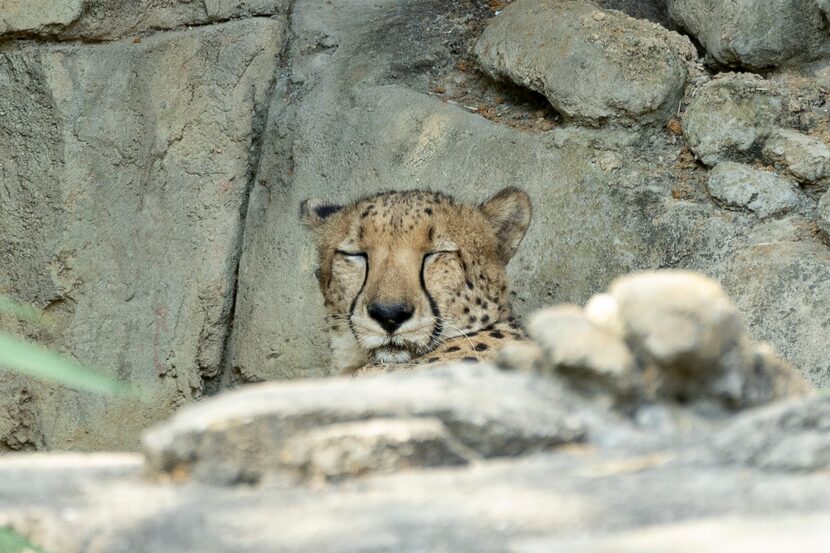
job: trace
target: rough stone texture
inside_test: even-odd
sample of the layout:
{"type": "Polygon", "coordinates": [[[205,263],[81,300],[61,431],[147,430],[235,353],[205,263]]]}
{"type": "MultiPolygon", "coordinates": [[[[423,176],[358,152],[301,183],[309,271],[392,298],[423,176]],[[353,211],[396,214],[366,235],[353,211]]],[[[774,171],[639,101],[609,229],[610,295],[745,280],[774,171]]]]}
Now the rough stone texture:
{"type": "Polygon", "coordinates": [[[724,65],[760,69],[778,65],[794,59],[804,59],[816,55],[821,45],[827,38],[825,23],[816,0],[740,0],[725,2],[718,0],[669,0],[669,13],[672,20],[697,38],[712,58],[724,65]]]}
{"type": "Polygon", "coordinates": [[[595,3],[606,9],[612,9],[621,11],[633,17],[641,19],[647,19],[668,28],[670,27],[668,16],[667,0],[600,0],[595,3]]]}
{"type": "Polygon", "coordinates": [[[703,549],[710,553],[779,553],[784,549],[808,553],[822,553],[830,536],[827,526],[830,522],[830,517],[825,514],[814,516],[807,515],[778,518],[753,518],[741,519],[717,517],[708,520],[619,533],[608,537],[589,539],[533,539],[517,544],[510,553],[662,553],[669,551],[680,553],[695,553],[703,549]]]}
{"type": "MultiPolygon", "coordinates": [[[[377,418],[440,420],[450,435],[444,442],[446,450],[460,451],[453,444],[457,442],[481,457],[517,455],[581,440],[585,432],[584,422],[568,414],[566,393],[553,383],[531,375],[516,378],[487,366],[473,367],[462,364],[430,372],[412,371],[361,378],[335,378],[320,382],[314,381],[250,386],[180,410],[171,420],[149,431],[144,438],[144,449],[150,470],[156,473],[187,472],[202,480],[217,482],[257,481],[265,475],[279,473],[287,460],[325,454],[321,449],[328,449],[327,439],[321,439],[317,428],[338,425],[323,431],[324,436],[342,432],[343,427],[338,424],[377,418]],[[292,440],[298,450],[285,451],[284,440],[292,440]]],[[[433,459],[457,464],[457,456],[443,455],[433,459]]],[[[367,470],[383,464],[370,458],[360,470],[367,470]]],[[[343,461],[331,471],[349,472],[343,461]]]]}
{"type": "MultiPolygon", "coordinates": [[[[815,221],[797,213],[760,222],[755,215],[714,207],[705,187],[706,171],[685,160],[684,139],[661,131],[645,134],[564,126],[544,132],[513,129],[508,122],[431,92],[432,83],[460,82],[473,95],[471,68],[457,68],[457,45],[470,37],[452,13],[468,14],[455,3],[414,2],[404,9],[390,0],[370,5],[340,0],[334,3],[297,2],[294,7],[287,57],[292,60],[276,87],[264,136],[263,153],[247,214],[236,307],[226,379],[236,382],[324,375],[329,364],[312,244],[297,221],[298,204],[308,196],[346,201],[382,189],[432,188],[450,192],[462,200],[475,201],[511,182],[527,190],[534,205],[534,219],[519,252],[509,266],[513,305],[519,317],[558,302],[583,304],[620,274],[643,268],[685,268],[700,271],[723,282],[748,324],[751,337],[768,341],[817,385],[826,385],[830,371],[823,344],[830,342],[830,250],[815,237],[815,221]],[[616,169],[605,170],[600,161],[614,158],[616,169]]],[[[761,78],[732,75],[713,80],[694,96],[724,97],[712,106],[697,105],[700,132],[722,123],[723,99],[742,106],[741,86],[721,83],[732,80],[751,84],[747,109],[755,102],[765,107],[759,119],[764,132],[758,132],[752,111],[753,144],[791,103],[761,78]]],[[[761,139],[751,151],[760,153],[761,139]]]]}
{"type": "Polygon", "coordinates": [[[0,39],[4,35],[41,38],[46,37],[61,40],[107,40],[161,30],[168,30],[189,25],[200,25],[223,22],[232,19],[281,13],[287,11],[289,0],[165,0],[160,2],[156,0],[39,0],[35,2],[24,0],[5,0],[0,9],[0,39]]]}
{"type": "Polygon", "coordinates": [[[830,238],[830,191],[827,191],[822,197],[819,202],[818,213],[818,223],[821,230],[830,238]]]}
{"type": "MultiPolygon", "coordinates": [[[[138,432],[185,401],[198,397],[220,372],[234,292],[243,214],[250,187],[249,155],[256,141],[281,42],[281,23],[266,19],[256,19],[181,32],[159,34],[135,44],[130,41],[103,45],[29,46],[2,53],[0,61],[0,291],[47,311],[55,325],[35,334],[41,341],[113,376],[121,377],[146,390],[150,403],[123,402],[67,391],[45,384],[28,384],[47,447],[81,449],[136,446],[138,432]]],[[[4,386],[3,399],[19,392],[4,386]]]]}
{"type": "MultiPolygon", "coordinates": [[[[84,553],[95,551],[129,551],[133,553],[178,553],[185,551],[266,553],[271,551],[316,552],[480,551],[487,553],[510,551],[673,551],[710,544],[715,528],[719,539],[706,549],[729,551],[767,551],[761,547],[775,545],[771,551],[817,551],[813,539],[825,546],[830,512],[830,484],[824,471],[758,466],[754,459],[725,458],[710,438],[738,434],[737,446],[766,442],[775,445],[789,430],[801,435],[825,426],[827,400],[815,398],[721,421],[705,431],[674,431],[659,438],[637,431],[621,419],[602,418],[589,444],[543,451],[528,457],[484,460],[468,465],[420,469],[411,468],[385,475],[368,474],[336,483],[273,478],[255,485],[221,487],[172,476],[172,481],[142,480],[140,459],[134,455],[13,455],[0,459],[0,527],[7,527],[49,551],[84,553]]],[[[792,457],[799,459],[804,442],[790,441],[792,457]]],[[[509,373],[504,378],[527,384],[525,375],[509,373]]],[[[349,425],[371,427],[379,421],[354,422],[349,425]]],[[[372,387],[371,378],[354,381],[372,387]]],[[[464,381],[453,385],[463,393],[464,381]]]]}
{"type": "Polygon", "coordinates": [[[725,74],[705,84],[696,90],[694,96],[683,117],[683,131],[689,146],[696,156],[708,165],[715,165],[722,161],[752,159],[762,147],[765,139],[782,118],[784,107],[783,99],[772,82],[751,74],[725,74]]]}
{"type": "Polygon", "coordinates": [[[722,458],[729,462],[760,467],[769,470],[796,471],[817,471],[830,469],[830,396],[823,395],[807,400],[798,400],[769,407],[739,418],[713,437],[711,443],[722,458]]]}
{"type": "Polygon", "coordinates": [[[373,419],[367,422],[335,424],[312,430],[287,440],[279,456],[280,464],[287,469],[295,471],[303,478],[310,480],[335,480],[353,477],[369,473],[388,473],[418,467],[462,465],[478,458],[476,454],[453,438],[439,419],[422,418],[418,419],[373,419]]]}
{"type": "Polygon", "coordinates": [[[575,306],[559,306],[535,312],[530,318],[527,325],[529,336],[540,345],[545,355],[544,365],[552,370],[572,372],[578,378],[583,375],[586,380],[607,380],[624,389],[629,387],[634,367],[634,359],[621,337],[595,324],[584,315],[581,309],[575,306]]]}
{"type": "Polygon", "coordinates": [[[791,174],[800,182],[810,184],[816,184],[826,181],[830,181],[830,147],[823,141],[792,130],[779,129],[771,133],[763,149],[763,155],[765,159],[791,174]]]}
{"type": "Polygon", "coordinates": [[[794,210],[802,203],[797,183],[789,179],[739,163],[731,162],[721,162],[710,172],[707,183],[707,188],[711,196],[728,208],[747,209],[761,218],[783,215],[794,210]]]}
{"type": "Polygon", "coordinates": [[[580,392],[588,392],[593,398],[599,392],[609,404],[638,417],[655,418],[642,410],[658,404],[672,410],[675,403],[697,407],[731,409],[751,407],[777,399],[808,393],[810,388],[799,373],[777,357],[767,344],[754,344],[746,334],[737,309],[717,283],[698,274],[679,271],[660,271],[631,275],[615,280],[607,293],[591,298],[584,311],[575,306],[556,307],[540,311],[530,317],[528,331],[542,352],[529,356],[516,348],[504,350],[499,358],[501,365],[512,368],[537,370],[571,384],[580,392]]]}
{"type": "Polygon", "coordinates": [[[688,40],[657,25],[628,17],[619,12],[602,10],[596,4],[586,1],[517,0],[508,6],[488,26],[476,45],[476,56],[485,72],[497,78],[505,78],[543,94],[566,120],[574,123],[597,126],[607,123],[638,124],[663,122],[676,112],[687,77],[687,62],[697,58],[694,48],[688,40]]]}

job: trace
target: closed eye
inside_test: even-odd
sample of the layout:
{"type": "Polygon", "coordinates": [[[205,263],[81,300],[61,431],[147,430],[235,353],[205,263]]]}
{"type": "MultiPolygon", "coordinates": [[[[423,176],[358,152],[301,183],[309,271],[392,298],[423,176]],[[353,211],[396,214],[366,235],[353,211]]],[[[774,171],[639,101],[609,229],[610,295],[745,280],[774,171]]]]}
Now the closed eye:
{"type": "Polygon", "coordinates": [[[355,261],[359,259],[366,261],[368,260],[368,256],[366,252],[353,252],[342,250],[335,250],[335,253],[344,257],[351,261],[355,261]]]}

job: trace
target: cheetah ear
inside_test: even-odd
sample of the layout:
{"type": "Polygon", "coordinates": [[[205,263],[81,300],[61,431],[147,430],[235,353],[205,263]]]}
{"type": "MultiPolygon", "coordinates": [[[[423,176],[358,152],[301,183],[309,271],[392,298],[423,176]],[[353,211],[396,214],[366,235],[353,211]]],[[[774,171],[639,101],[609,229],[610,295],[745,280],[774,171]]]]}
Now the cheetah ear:
{"type": "Polygon", "coordinates": [[[300,210],[300,218],[303,223],[310,228],[314,229],[318,228],[324,223],[327,218],[341,210],[343,206],[330,204],[320,199],[314,198],[301,201],[300,210]]]}
{"type": "Polygon", "coordinates": [[[532,206],[528,195],[523,191],[515,187],[506,187],[480,205],[479,209],[488,221],[493,229],[497,240],[498,253],[505,264],[513,257],[529,226],[532,214],[532,206]]]}

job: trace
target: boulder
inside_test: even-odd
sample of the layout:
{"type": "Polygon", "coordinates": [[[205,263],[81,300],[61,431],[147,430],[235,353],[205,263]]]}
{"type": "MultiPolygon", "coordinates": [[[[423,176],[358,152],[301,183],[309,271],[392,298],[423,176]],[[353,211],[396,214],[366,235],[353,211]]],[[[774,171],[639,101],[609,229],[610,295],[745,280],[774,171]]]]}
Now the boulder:
{"type": "Polygon", "coordinates": [[[46,38],[64,40],[109,40],[161,30],[169,30],[189,25],[201,25],[224,22],[233,19],[256,16],[269,16],[287,13],[288,0],[207,0],[200,3],[189,0],[169,0],[162,2],[151,0],[38,0],[34,2],[22,0],[11,0],[4,3],[0,15],[0,37],[5,35],[46,38]]]}
{"type": "MultiPolygon", "coordinates": [[[[56,449],[136,448],[141,430],[212,387],[220,373],[234,298],[243,212],[250,188],[250,167],[281,45],[282,24],[278,20],[255,19],[178,32],[160,33],[136,43],[31,45],[7,51],[0,57],[0,255],[0,291],[46,311],[53,323],[48,329],[30,330],[45,344],[107,374],[130,382],[145,393],[147,402],[125,401],[78,393],[51,384],[30,382],[28,410],[36,410],[39,427],[29,431],[56,449]]],[[[3,387],[3,397],[15,397],[18,391],[3,387]]]]}
{"type": "Polygon", "coordinates": [[[790,174],[801,183],[814,184],[830,180],[830,147],[823,141],[793,130],[777,129],[770,134],[763,148],[764,159],[790,174]]]}
{"type": "Polygon", "coordinates": [[[750,74],[723,74],[697,89],[683,116],[683,130],[688,144],[693,153],[707,165],[715,165],[722,161],[751,160],[763,146],[765,140],[783,116],[784,102],[782,95],[774,84],[758,76],[750,74]]]}
{"type": "Polygon", "coordinates": [[[830,191],[827,191],[821,198],[818,205],[818,223],[821,230],[830,238],[830,191]]]}
{"type": "Polygon", "coordinates": [[[373,473],[388,473],[418,467],[462,465],[476,459],[477,455],[454,439],[440,420],[432,418],[398,419],[385,419],[380,418],[367,421],[327,425],[293,437],[287,440],[279,455],[279,461],[285,469],[297,472],[300,477],[307,480],[338,480],[373,473]]]}
{"type": "Polygon", "coordinates": [[[549,370],[569,372],[574,379],[588,381],[605,381],[620,388],[620,392],[627,390],[633,383],[634,358],[621,338],[596,325],[576,306],[559,306],[538,311],[530,317],[527,327],[529,335],[539,346],[544,353],[543,367],[549,370]]]}
{"type": "Polygon", "coordinates": [[[827,37],[824,19],[816,0],[739,0],[726,2],[719,0],[669,0],[669,14],[674,23],[686,30],[698,40],[712,58],[723,65],[753,69],[761,69],[815,56],[827,37]]]}
{"type": "Polygon", "coordinates": [[[222,483],[257,481],[266,475],[282,474],[288,469],[310,475],[318,474],[333,477],[410,464],[456,464],[473,456],[494,457],[524,454],[582,440],[587,430],[583,421],[569,414],[567,396],[555,383],[527,373],[518,378],[487,365],[475,366],[461,363],[434,370],[416,370],[356,378],[336,378],[318,381],[253,385],[180,410],[171,420],[152,429],[144,436],[144,449],[149,470],[157,475],[187,473],[201,480],[222,483]],[[428,420],[416,425],[411,419],[428,420]],[[368,427],[364,422],[380,419],[368,427]],[[347,425],[363,420],[363,425],[347,425]]]}
{"type": "Polygon", "coordinates": [[[517,0],[506,7],[487,27],[475,46],[475,53],[483,71],[496,78],[510,80],[544,95],[565,120],[577,124],[596,126],[612,123],[627,125],[661,124],[676,112],[687,78],[687,64],[696,58],[696,52],[688,40],[655,24],[629,17],[620,12],[603,10],[590,1],[517,0]]]}
{"type": "Polygon", "coordinates": [[[799,399],[747,413],[739,417],[711,438],[711,446],[723,460],[747,466],[755,466],[766,470],[789,471],[825,471],[830,469],[830,396],[821,395],[803,399],[799,399]]]}
{"type": "Polygon", "coordinates": [[[710,195],[727,208],[746,209],[763,218],[782,215],[794,210],[802,203],[797,183],[789,179],[739,163],[731,162],[720,162],[709,174],[707,185],[710,195]]]}

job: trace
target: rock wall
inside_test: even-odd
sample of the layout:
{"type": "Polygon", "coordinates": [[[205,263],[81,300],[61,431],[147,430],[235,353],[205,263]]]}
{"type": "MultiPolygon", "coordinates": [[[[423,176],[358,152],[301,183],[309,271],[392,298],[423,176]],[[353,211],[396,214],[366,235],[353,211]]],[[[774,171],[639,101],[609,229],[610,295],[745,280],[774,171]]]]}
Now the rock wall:
{"type": "MultiPolygon", "coordinates": [[[[4,4],[0,27],[0,291],[47,310],[55,323],[46,330],[0,321],[95,367],[145,387],[153,398],[149,404],[114,402],[18,377],[0,380],[0,448],[132,448],[142,428],[192,400],[242,382],[326,375],[328,363],[312,249],[297,222],[298,201],[311,195],[338,200],[381,189],[430,187],[476,201],[510,183],[528,190],[535,205],[535,220],[511,268],[514,305],[520,316],[549,303],[584,302],[620,274],[643,268],[697,269],[723,282],[757,338],[767,340],[819,386],[830,380],[825,348],[830,338],[830,259],[824,154],[830,130],[826,101],[830,68],[821,58],[821,35],[809,35],[811,64],[774,58],[786,66],[760,77],[717,76],[722,66],[702,65],[689,40],[670,31],[581,1],[570,13],[577,44],[613,53],[594,64],[592,55],[554,68],[586,99],[566,114],[552,87],[535,87],[542,95],[484,76],[477,43],[489,21],[505,22],[523,3],[467,0],[292,1],[143,2],[75,0],[24,10],[16,3],[4,4]],[[789,192],[746,196],[734,173],[710,178],[708,166],[724,161],[775,169],[789,192]],[[651,78],[663,59],[672,82],[663,88],[651,78]],[[706,125],[708,115],[731,110],[727,126],[706,125]],[[591,87],[606,71],[615,71],[614,88],[591,87]]],[[[605,2],[600,4],[668,25],[701,2],[605,2]]],[[[702,60],[753,68],[755,62],[718,58],[713,48],[702,60]]]]}

